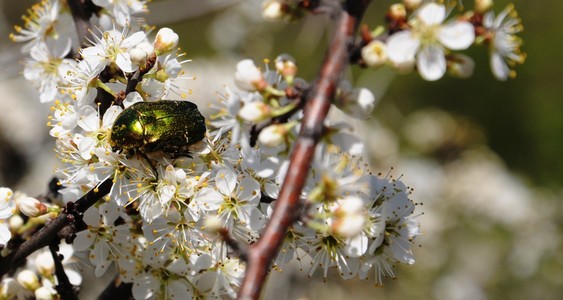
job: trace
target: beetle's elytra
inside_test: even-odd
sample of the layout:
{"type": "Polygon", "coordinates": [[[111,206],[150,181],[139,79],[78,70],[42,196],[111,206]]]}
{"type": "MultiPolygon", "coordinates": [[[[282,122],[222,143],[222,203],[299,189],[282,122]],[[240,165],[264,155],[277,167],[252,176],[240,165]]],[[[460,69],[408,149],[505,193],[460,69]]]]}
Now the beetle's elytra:
{"type": "Polygon", "coordinates": [[[204,138],[206,130],[205,119],[198,110],[196,104],[187,101],[165,100],[151,102],[138,102],[132,105],[121,112],[116,119],[112,127],[110,140],[114,150],[151,152],[158,151],[175,154],[184,152],[187,153],[187,147],[200,141],[204,138]]]}

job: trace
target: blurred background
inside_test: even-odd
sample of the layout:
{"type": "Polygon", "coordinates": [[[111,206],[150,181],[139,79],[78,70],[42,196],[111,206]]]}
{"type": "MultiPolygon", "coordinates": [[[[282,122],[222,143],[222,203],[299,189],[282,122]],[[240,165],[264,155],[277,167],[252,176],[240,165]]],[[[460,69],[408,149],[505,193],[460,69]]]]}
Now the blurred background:
{"type": "MultiPolygon", "coordinates": [[[[474,48],[467,53],[476,60],[475,74],[471,79],[462,80],[446,77],[437,82],[424,82],[417,74],[399,75],[388,69],[372,70],[352,68],[347,75],[356,85],[370,88],[379,100],[373,118],[366,122],[344,120],[357,125],[357,132],[366,143],[373,171],[386,173],[390,171],[415,190],[411,198],[421,204],[418,219],[424,234],[415,240],[416,265],[396,267],[397,280],[387,279],[384,287],[374,287],[374,280],[343,281],[335,273],[324,282],[321,278],[307,278],[308,262],[286,268],[282,274],[273,274],[266,292],[266,299],[344,299],[352,296],[356,299],[563,299],[563,158],[563,54],[563,23],[560,16],[563,2],[542,0],[534,1],[514,0],[525,28],[521,36],[525,42],[523,50],[528,54],[526,64],[517,67],[517,78],[507,82],[497,82],[490,72],[487,49],[474,48]]],[[[192,62],[185,64],[187,74],[198,78],[185,84],[192,92],[188,99],[197,102],[204,108],[227,86],[231,86],[236,62],[244,58],[252,58],[259,64],[265,58],[273,59],[280,53],[290,53],[298,62],[300,77],[313,81],[325,50],[330,32],[329,21],[323,16],[310,16],[293,24],[274,23],[261,20],[261,0],[154,0],[149,6],[148,23],[159,27],[169,26],[179,33],[181,46],[192,62]]],[[[20,46],[10,42],[8,36],[14,24],[22,24],[20,17],[34,1],[24,0],[16,1],[0,0],[0,110],[5,112],[0,119],[0,186],[9,186],[32,195],[43,193],[57,163],[46,124],[50,105],[39,103],[37,93],[22,77],[20,46]]],[[[374,1],[363,21],[372,28],[383,23],[384,12],[393,1],[374,1]]],[[[495,12],[502,10],[510,1],[495,1],[495,12]]],[[[472,1],[462,1],[469,9],[472,1]]]]}

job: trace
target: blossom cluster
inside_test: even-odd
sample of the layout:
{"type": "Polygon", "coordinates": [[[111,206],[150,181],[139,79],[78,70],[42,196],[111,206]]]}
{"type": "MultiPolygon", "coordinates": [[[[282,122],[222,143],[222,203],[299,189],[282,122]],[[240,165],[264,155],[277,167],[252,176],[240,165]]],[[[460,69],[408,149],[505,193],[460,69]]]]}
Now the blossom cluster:
{"type": "MultiPolygon", "coordinates": [[[[522,40],[516,35],[524,29],[512,3],[495,16],[492,0],[475,0],[473,10],[462,12],[461,1],[444,1],[404,0],[390,6],[386,15],[386,26],[379,26],[371,31],[365,29],[360,46],[361,58],[359,63],[371,68],[378,68],[388,66],[400,73],[409,73],[416,70],[424,80],[433,81],[442,78],[446,72],[455,77],[466,78],[473,74],[475,64],[471,57],[458,52],[469,48],[473,45],[485,45],[490,53],[490,67],[495,78],[503,81],[516,76],[513,66],[524,63],[526,56],[521,50],[522,40]],[[452,15],[458,4],[461,8],[458,15],[452,15]]],[[[303,1],[293,0],[266,0],[263,5],[263,14],[265,18],[291,20],[301,16],[303,1]]]]}
{"type": "MultiPolygon", "coordinates": [[[[4,256],[9,254],[10,248],[10,243],[17,243],[42,226],[50,219],[57,216],[61,209],[57,205],[36,199],[20,192],[13,192],[10,188],[0,187],[0,194],[1,203],[0,208],[0,243],[3,247],[1,254],[4,256]]],[[[55,261],[46,246],[28,258],[27,265],[12,276],[5,276],[0,283],[0,299],[28,299],[34,297],[38,299],[52,299],[57,293],[55,289],[58,281],[55,275],[55,261]]],[[[61,263],[70,282],[78,287],[82,281],[82,276],[76,269],[72,256],[74,251],[71,245],[63,243],[60,246],[60,252],[64,258],[61,263]]]]}
{"type": "MultiPolygon", "coordinates": [[[[177,81],[190,78],[183,75],[181,55],[177,48],[179,36],[170,28],[161,28],[153,38],[146,26],[131,15],[145,10],[143,1],[91,1],[101,9],[90,20],[97,28],[87,46],[79,45],[80,39],[64,30],[73,27],[66,1],[45,0],[31,9],[24,27],[17,27],[11,39],[27,42],[23,49],[30,57],[25,63],[24,76],[35,84],[40,93],[40,101],[54,103],[48,125],[56,143],[55,152],[62,162],[55,172],[58,179],[60,199],[50,199],[52,203],[31,198],[18,210],[45,221],[60,212],[59,208],[98,188],[99,183],[111,180],[112,186],[107,196],[85,211],[72,243],[75,255],[92,268],[96,277],[114,271],[120,282],[131,283],[135,299],[178,299],[235,297],[244,274],[244,263],[224,239],[217,234],[217,228],[226,229],[233,241],[248,245],[258,240],[272,213],[289,164],[289,154],[301,126],[304,95],[310,84],[297,76],[297,65],[289,55],[280,55],[274,62],[275,70],[257,68],[252,60],[242,60],[236,67],[234,79],[237,88],[227,89],[211,107],[214,111],[207,121],[207,131],[202,141],[189,141],[187,151],[168,151],[168,147],[129,147],[112,137],[115,122],[124,111],[132,111],[135,103],[178,99],[188,97],[177,81]]],[[[409,198],[411,191],[398,177],[373,173],[362,158],[363,146],[345,124],[326,122],[322,142],[318,145],[301,198],[301,211],[296,212],[296,221],[284,238],[282,248],[272,266],[279,270],[294,258],[311,257],[310,275],[320,268],[326,278],[330,269],[336,269],[343,278],[374,276],[376,284],[382,284],[383,277],[394,277],[393,264],[414,264],[412,245],[420,231],[414,215],[415,203],[409,198]]],[[[5,276],[1,291],[4,298],[25,298],[33,292],[37,299],[55,299],[58,293],[51,285],[38,283],[37,275],[42,271],[23,268],[16,287],[12,278],[5,276]]],[[[355,89],[343,80],[333,104],[354,118],[367,118],[375,107],[375,97],[366,89],[355,89]]],[[[22,220],[18,226],[0,223],[0,242],[9,253],[9,240],[12,235],[25,238],[16,228],[26,228],[31,219],[22,220]]],[[[19,215],[10,190],[4,187],[0,192],[6,199],[0,208],[0,219],[19,215]]],[[[145,144],[152,124],[139,122],[145,144]]],[[[55,284],[51,270],[49,280],[55,284]]]]}
{"type": "Polygon", "coordinates": [[[523,64],[526,55],[519,50],[523,42],[517,35],[523,28],[513,5],[508,5],[502,12],[495,16],[492,0],[476,0],[473,10],[454,16],[449,16],[453,10],[447,6],[433,1],[404,1],[404,3],[394,4],[389,8],[386,18],[388,22],[387,31],[380,27],[370,33],[365,45],[362,49],[361,54],[363,62],[368,67],[377,68],[387,64],[401,73],[407,73],[416,69],[423,79],[430,81],[438,80],[447,72],[453,76],[463,78],[471,77],[475,64],[470,56],[453,51],[467,50],[472,45],[486,45],[490,54],[490,65],[493,75],[499,80],[505,80],[515,77],[517,73],[511,68],[518,64],[523,64]]]}

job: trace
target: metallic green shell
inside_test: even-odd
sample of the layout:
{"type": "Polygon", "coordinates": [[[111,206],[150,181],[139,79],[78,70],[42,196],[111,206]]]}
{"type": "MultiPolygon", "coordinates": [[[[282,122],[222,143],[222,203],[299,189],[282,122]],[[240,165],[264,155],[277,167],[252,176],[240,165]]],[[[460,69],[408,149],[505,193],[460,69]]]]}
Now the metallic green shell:
{"type": "Polygon", "coordinates": [[[206,130],[205,120],[194,103],[186,101],[163,100],[152,102],[139,102],[132,105],[126,109],[116,118],[111,131],[111,138],[112,147],[116,150],[140,150],[145,152],[160,151],[171,153],[186,151],[187,146],[191,145],[200,141],[204,138],[206,130]]]}

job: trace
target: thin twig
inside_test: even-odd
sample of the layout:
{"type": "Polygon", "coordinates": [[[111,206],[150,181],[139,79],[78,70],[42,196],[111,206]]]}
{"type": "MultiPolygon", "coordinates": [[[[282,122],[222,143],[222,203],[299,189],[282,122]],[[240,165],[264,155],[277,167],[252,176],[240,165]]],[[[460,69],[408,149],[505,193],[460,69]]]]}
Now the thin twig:
{"type": "Polygon", "coordinates": [[[64,227],[74,222],[75,218],[80,218],[85,211],[104,196],[108,194],[114,182],[109,178],[90,191],[75,202],[71,202],[67,204],[67,208],[56,218],[47,224],[37,232],[28,240],[21,245],[7,256],[0,259],[0,276],[4,275],[14,267],[20,264],[28,255],[41,248],[50,244],[50,243],[64,227]]]}
{"type": "Polygon", "coordinates": [[[349,47],[352,42],[360,20],[368,5],[371,0],[348,0],[343,10],[335,14],[336,31],[323,61],[319,75],[310,92],[305,99],[307,103],[305,107],[301,130],[290,158],[290,164],[271,218],[258,242],[249,247],[248,258],[245,277],[243,281],[238,295],[238,299],[258,299],[266,278],[271,263],[281,245],[287,231],[297,217],[295,213],[300,204],[299,197],[303,188],[309,168],[313,159],[315,147],[322,135],[324,121],[327,115],[338,84],[349,59],[349,47]]]}
{"type": "Polygon", "coordinates": [[[59,240],[55,238],[49,245],[49,249],[53,258],[55,266],[55,274],[57,278],[58,283],[56,289],[61,298],[67,300],[78,300],[74,286],[70,282],[68,277],[63,267],[62,262],[63,257],[56,252],[59,251],[59,240]]]}
{"type": "Polygon", "coordinates": [[[86,46],[88,41],[87,39],[89,35],[90,31],[92,27],[90,23],[90,17],[92,16],[92,12],[89,11],[81,0],[67,0],[67,3],[71,11],[74,21],[77,33],[79,40],[81,46],[86,46]]]}
{"type": "Polygon", "coordinates": [[[237,254],[238,254],[241,259],[245,261],[248,259],[246,255],[247,253],[247,246],[238,240],[232,237],[227,228],[221,228],[218,232],[218,233],[223,241],[237,254]]]}

